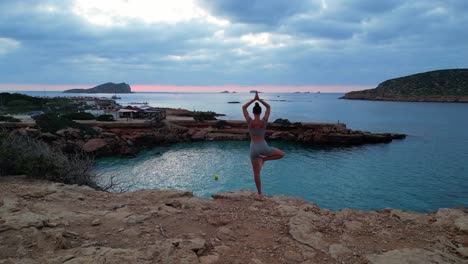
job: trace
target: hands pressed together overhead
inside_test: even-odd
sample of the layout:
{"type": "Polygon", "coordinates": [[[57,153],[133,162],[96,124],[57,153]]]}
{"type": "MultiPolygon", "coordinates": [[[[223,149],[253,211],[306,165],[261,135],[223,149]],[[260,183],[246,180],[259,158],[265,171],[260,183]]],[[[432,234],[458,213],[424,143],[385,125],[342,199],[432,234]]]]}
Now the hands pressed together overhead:
{"type": "Polygon", "coordinates": [[[258,91],[256,91],[255,94],[255,96],[253,100],[256,101],[254,100],[259,100],[260,101],[261,100],[258,95],[258,91]]]}
{"type": "Polygon", "coordinates": [[[250,118],[248,114],[247,109],[253,102],[258,101],[265,106],[267,110],[266,115],[267,119],[268,118],[270,109],[270,105],[264,101],[264,100],[260,98],[257,91],[256,90],[255,97],[249,101],[245,104],[243,106],[244,115],[249,122],[250,118]]]}

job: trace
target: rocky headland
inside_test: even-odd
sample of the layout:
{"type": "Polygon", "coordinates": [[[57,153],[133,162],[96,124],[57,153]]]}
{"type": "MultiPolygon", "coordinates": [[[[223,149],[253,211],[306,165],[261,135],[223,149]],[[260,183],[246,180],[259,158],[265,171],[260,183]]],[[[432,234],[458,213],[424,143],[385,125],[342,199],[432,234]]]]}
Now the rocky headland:
{"type": "Polygon", "coordinates": [[[388,80],[381,83],[375,88],[367,90],[350,92],[345,94],[341,99],[369,100],[386,101],[430,102],[468,102],[468,69],[447,69],[415,74],[403,77],[388,80]]]}
{"type": "Polygon", "coordinates": [[[103,84],[87,89],[71,89],[63,91],[65,93],[113,93],[111,94],[118,93],[131,93],[131,87],[126,83],[120,83],[116,84],[116,83],[109,82],[104,84],[103,84]]]}
{"type": "Polygon", "coordinates": [[[153,191],[145,190],[123,193],[110,193],[94,190],[88,187],[32,180],[21,177],[0,177],[0,263],[188,263],[254,263],[303,263],[468,263],[468,214],[466,210],[452,209],[443,209],[427,214],[391,209],[372,211],[350,210],[330,211],[298,198],[279,196],[269,196],[265,202],[255,201],[253,192],[243,191],[215,194],[213,199],[198,198],[186,191],[153,191]]]}
{"type": "MultiPolygon", "coordinates": [[[[250,139],[245,121],[226,121],[222,120],[198,122],[191,120],[165,120],[161,122],[101,122],[92,120],[79,122],[92,128],[91,131],[83,131],[77,128],[69,128],[61,129],[53,133],[42,131],[33,124],[17,123],[4,123],[0,126],[19,134],[39,139],[59,148],[68,153],[76,151],[82,151],[93,154],[98,157],[111,156],[133,156],[140,150],[158,146],[184,142],[205,141],[237,141],[250,139]]],[[[314,146],[337,147],[390,142],[394,139],[403,139],[406,135],[387,133],[372,133],[348,129],[344,123],[303,123],[282,124],[269,123],[266,135],[266,140],[276,140],[297,143],[307,146],[314,146]]]]}

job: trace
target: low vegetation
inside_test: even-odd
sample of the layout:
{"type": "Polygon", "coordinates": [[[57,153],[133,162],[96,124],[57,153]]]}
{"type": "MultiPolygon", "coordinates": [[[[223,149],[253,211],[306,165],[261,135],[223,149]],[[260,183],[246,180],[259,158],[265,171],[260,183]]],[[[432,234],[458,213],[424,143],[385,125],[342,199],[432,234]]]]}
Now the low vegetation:
{"type": "Polygon", "coordinates": [[[11,116],[1,116],[0,114],[0,121],[7,122],[20,122],[20,120],[11,116]]]}
{"type": "Polygon", "coordinates": [[[93,114],[84,112],[78,112],[76,113],[70,113],[62,115],[60,116],[71,120],[94,120],[95,118],[95,116],[93,114]]]}
{"type": "Polygon", "coordinates": [[[91,157],[76,153],[70,155],[66,155],[58,149],[52,147],[43,142],[27,136],[19,135],[12,133],[8,134],[4,131],[0,133],[0,176],[11,175],[26,175],[31,178],[47,180],[69,184],[87,185],[100,190],[96,183],[96,175],[92,172],[93,160],[91,157]]]}
{"type": "Polygon", "coordinates": [[[115,121],[114,117],[111,115],[101,115],[97,117],[96,120],[98,121],[102,121],[106,122],[115,121]]]}
{"type": "Polygon", "coordinates": [[[6,93],[0,93],[0,113],[23,113],[38,110],[42,110],[47,102],[47,100],[42,98],[28,96],[23,94],[13,93],[14,94],[6,93]]]}
{"type": "Polygon", "coordinates": [[[78,110],[77,106],[73,104],[71,100],[67,98],[59,97],[49,98],[45,98],[35,97],[17,93],[0,93],[0,114],[24,114],[33,111],[42,111],[46,113],[70,113],[77,112],[78,110]]]}
{"type": "Polygon", "coordinates": [[[68,118],[60,117],[58,115],[51,113],[47,114],[43,114],[39,116],[35,117],[36,124],[41,131],[46,132],[54,133],[62,129],[71,128],[75,128],[80,130],[81,132],[92,135],[96,133],[91,127],[83,124],[80,124],[69,119],[68,118]]]}
{"type": "Polygon", "coordinates": [[[398,97],[421,96],[468,96],[468,69],[448,69],[446,70],[440,70],[421,73],[411,75],[387,80],[379,84],[377,88],[359,91],[348,92],[343,98],[350,98],[362,96],[366,97],[370,97],[374,96],[379,97],[398,97]]]}
{"type": "Polygon", "coordinates": [[[228,125],[227,121],[223,120],[220,120],[214,124],[214,127],[218,129],[223,129],[228,125]]]}
{"type": "Polygon", "coordinates": [[[304,127],[303,126],[302,122],[294,122],[293,125],[298,128],[304,127]]]}
{"type": "Polygon", "coordinates": [[[217,114],[214,112],[209,111],[207,112],[200,112],[196,111],[198,112],[193,112],[193,117],[195,121],[200,122],[211,120],[217,120],[216,118],[217,114]]]}
{"type": "Polygon", "coordinates": [[[285,119],[280,118],[276,119],[273,123],[275,124],[279,124],[283,126],[288,126],[292,124],[288,119],[285,119]]]}

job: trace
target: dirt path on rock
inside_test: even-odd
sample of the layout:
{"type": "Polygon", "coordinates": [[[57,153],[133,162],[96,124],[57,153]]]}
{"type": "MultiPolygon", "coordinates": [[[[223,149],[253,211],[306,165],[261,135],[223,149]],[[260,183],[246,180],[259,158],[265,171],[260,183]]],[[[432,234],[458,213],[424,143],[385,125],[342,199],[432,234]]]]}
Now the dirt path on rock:
{"type": "Polygon", "coordinates": [[[443,209],[431,214],[421,214],[396,210],[366,211],[353,210],[329,211],[297,198],[274,196],[263,202],[255,201],[252,192],[242,191],[215,195],[215,200],[194,197],[190,192],[176,191],[144,191],[116,194],[95,191],[90,188],[39,181],[33,181],[18,177],[2,177],[0,181],[0,263],[224,263],[447,263],[468,263],[468,214],[462,210],[443,209]]]}

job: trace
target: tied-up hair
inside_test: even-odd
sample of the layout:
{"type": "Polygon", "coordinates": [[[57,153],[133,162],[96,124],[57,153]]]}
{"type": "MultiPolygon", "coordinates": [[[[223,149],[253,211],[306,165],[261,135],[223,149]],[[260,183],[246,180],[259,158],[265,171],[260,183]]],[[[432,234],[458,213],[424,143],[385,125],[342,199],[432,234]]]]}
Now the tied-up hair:
{"type": "Polygon", "coordinates": [[[262,109],[259,104],[260,103],[256,102],[254,107],[253,108],[253,114],[260,114],[262,113],[262,109]]]}

